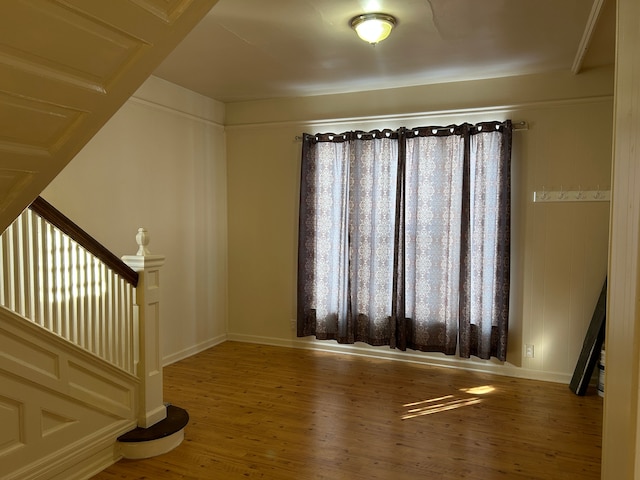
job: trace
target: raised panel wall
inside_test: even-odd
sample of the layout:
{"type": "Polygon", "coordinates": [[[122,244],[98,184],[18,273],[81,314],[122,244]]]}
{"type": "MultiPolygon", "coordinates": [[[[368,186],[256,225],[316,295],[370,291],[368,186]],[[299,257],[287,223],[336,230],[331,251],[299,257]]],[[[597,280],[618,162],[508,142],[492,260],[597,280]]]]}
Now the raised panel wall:
{"type": "Polygon", "coordinates": [[[4,230],[62,169],[143,82],[163,59],[211,8],[218,0],[113,0],[108,2],[81,0],[18,0],[3,3],[0,19],[0,232],[4,230]]]}
{"type": "Polygon", "coordinates": [[[54,474],[70,471],[85,459],[102,450],[111,462],[116,457],[115,442],[118,436],[136,427],[138,379],[117,369],[7,310],[0,306],[0,426],[0,479],[39,478],[54,478],[54,474]]]}

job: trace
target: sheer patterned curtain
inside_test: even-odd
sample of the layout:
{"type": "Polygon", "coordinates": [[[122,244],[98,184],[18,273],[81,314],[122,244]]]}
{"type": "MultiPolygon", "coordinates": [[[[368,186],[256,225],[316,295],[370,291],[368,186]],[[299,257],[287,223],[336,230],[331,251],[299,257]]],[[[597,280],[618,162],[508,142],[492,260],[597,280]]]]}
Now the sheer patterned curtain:
{"type": "Polygon", "coordinates": [[[319,339],[333,339],[343,343],[365,342],[374,345],[389,345],[394,348],[419,350],[505,359],[508,321],[510,174],[511,125],[509,121],[455,126],[314,135],[304,135],[303,140],[298,263],[298,336],[314,335],[319,339]]]}

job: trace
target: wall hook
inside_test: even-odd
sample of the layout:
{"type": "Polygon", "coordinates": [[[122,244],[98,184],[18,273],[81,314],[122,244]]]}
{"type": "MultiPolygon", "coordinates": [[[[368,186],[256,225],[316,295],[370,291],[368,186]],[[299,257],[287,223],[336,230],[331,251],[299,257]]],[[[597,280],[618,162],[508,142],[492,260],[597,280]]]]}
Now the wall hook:
{"type": "Polygon", "coordinates": [[[600,187],[598,183],[597,190],[594,195],[594,199],[598,200],[602,198],[603,198],[603,196],[600,190],[600,187]]]}
{"type": "Polygon", "coordinates": [[[558,195],[558,199],[561,200],[565,199],[566,197],[566,192],[564,190],[562,185],[561,185],[559,194],[558,195]]]}
{"type": "Polygon", "coordinates": [[[544,185],[540,196],[541,201],[542,200],[546,200],[548,199],[548,195],[546,191],[546,187],[544,185]]]}

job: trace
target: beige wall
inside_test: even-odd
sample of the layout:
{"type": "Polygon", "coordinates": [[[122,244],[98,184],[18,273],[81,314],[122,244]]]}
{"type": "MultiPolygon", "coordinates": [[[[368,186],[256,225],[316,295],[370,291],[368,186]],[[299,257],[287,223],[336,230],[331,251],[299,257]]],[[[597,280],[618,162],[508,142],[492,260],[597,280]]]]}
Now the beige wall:
{"type": "Polygon", "coordinates": [[[226,157],[224,135],[224,105],[156,78],[151,77],[72,161],[41,195],[118,256],[136,253],[135,235],[138,227],[146,227],[151,237],[149,248],[152,253],[166,255],[166,261],[161,272],[161,293],[162,355],[166,364],[226,339],[227,305],[226,157]]]}
{"type": "Polygon", "coordinates": [[[50,201],[118,255],[135,253],[135,229],[144,225],[152,235],[151,251],[168,256],[163,272],[163,356],[168,363],[227,338],[317,348],[339,348],[336,344],[296,338],[290,324],[295,315],[296,250],[300,144],[295,137],[305,131],[343,131],[347,129],[429,125],[510,118],[529,122],[529,130],[514,133],[513,281],[509,363],[464,361],[438,355],[359,346],[348,347],[365,353],[431,363],[444,363],[526,377],[569,382],[606,270],[609,203],[535,204],[530,200],[535,189],[608,189],[610,184],[613,70],[604,68],[576,76],[563,73],[332,96],[229,104],[224,105],[152,77],[42,194],[50,201]],[[522,345],[535,344],[535,359],[522,359],[522,345]]]}
{"type": "Polygon", "coordinates": [[[393,356],[416,361],[451,364],[513,375],[569,382],[606,272],[609,203],[577,203],[535,204],[531,201],[534,190],[610,188],[613,75],[611,69],[601,69],[575,76],[565,73],[446,84],[376,92],[227,104],[227,144],[229,244],[229,334],[231,339],[318,348],[341,349],[335,343],[296,339],[290,323],[295,316],[296,254],[300,143],[294,139],[303,132],[338,132],[354,128],[367,129],[382,127],[440,125],[454,122],[509,119],[529,122],[529,130],[514,133],[513,283],[509,362],[502,366],[498,362],[462,361],[440,355],[412,352],[404,353],[359,345],[348,349],[383,356],[393,356]],[[522,359],[523,343],[535,344],[535,359],[522,359]]]}

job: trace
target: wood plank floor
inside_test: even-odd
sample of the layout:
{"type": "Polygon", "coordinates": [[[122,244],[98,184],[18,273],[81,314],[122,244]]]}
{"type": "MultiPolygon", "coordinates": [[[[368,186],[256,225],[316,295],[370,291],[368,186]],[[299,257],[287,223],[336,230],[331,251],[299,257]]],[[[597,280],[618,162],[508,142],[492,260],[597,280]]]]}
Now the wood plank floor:
{"type": "Polygon", "coordinates": [[[575,396],[566,385],[518,379],[414,364],[271,346],[227,342],[164,369],[165,400],[188,410],[191,418],[182,446],[167,454],[147,460],[123,460],[96,476],[95,480],[134,479],[356,479],[538,479],[600,479],[602,400],[592,387],[584,397],[575,396]]]}

